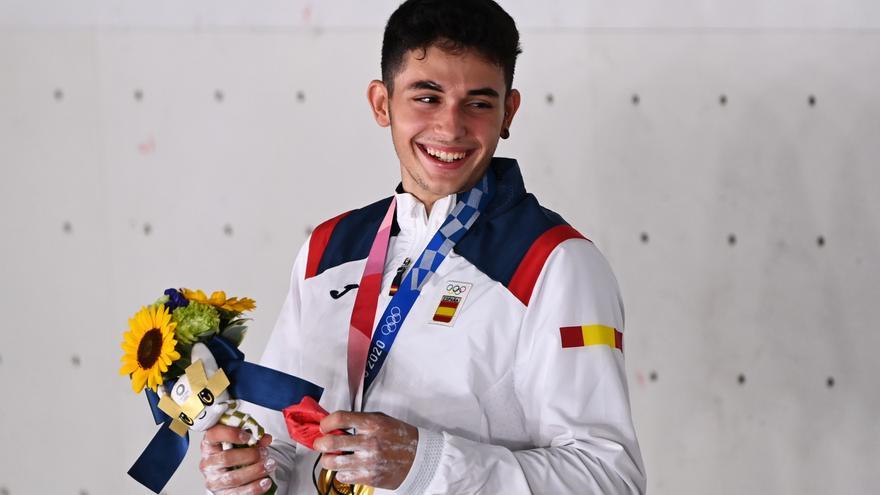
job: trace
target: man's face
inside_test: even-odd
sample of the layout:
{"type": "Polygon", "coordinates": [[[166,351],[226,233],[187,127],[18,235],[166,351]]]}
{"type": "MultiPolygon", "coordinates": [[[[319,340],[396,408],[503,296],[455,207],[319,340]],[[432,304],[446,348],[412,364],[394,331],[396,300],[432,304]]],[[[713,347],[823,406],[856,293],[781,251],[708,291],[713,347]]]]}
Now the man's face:
{"type": "Polygon", "coordinates": [[[519,104],[519,94],[514,90],[506,94],[503,69],[471,51],[453,54],[431,45],[425,52],[418,50],[407,53],[401,70],[395,75],[393,95],[389,96],[380,81],[371,82],[369,97],[378,123],[391,126],[393,143],[400,162],[403,187],[429,206],[437,199],[472,187],[482,177],[495,151],[502,127],[508,127],[519,104]]]}

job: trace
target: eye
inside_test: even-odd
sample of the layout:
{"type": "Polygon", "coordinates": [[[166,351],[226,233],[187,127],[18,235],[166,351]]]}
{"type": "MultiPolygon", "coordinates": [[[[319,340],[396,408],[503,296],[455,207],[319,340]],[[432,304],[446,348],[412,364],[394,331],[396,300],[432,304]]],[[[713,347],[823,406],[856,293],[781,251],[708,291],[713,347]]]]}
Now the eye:
{"type": "Polygon", "coordinates": [[[414,100],[420,103],[431,104],[436,103],[440,100],[437,96],[429,95],[426,96],[421,96],[414,98],[414,100]]]}
{"type": "Polygon", "coordinates": [[[468,104],[473,108],[480,109],[489,109],[494,108],[492,104],[488,102],[480,100],[476,101],[474,101],[468,104]]]}

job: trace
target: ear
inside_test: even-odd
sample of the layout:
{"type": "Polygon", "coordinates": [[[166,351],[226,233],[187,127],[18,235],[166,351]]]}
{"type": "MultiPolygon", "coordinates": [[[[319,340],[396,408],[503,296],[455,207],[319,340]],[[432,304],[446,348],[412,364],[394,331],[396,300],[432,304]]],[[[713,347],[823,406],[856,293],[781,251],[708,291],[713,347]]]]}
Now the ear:
{"type": "Polygon", "coordinates": [[[503,122],[502,128],[510,128],[512,124],[512,121],[521,103],[521,97],[520,93],[517,89],[513,89],[506,95],[504,104],[505,110],[505,116],[503,122]]]}
{"type": "Polygon", "coordinates": [[[379,80],[372,80],[368,87],[368,99],[375,119],[378,125],[382,127],[387,127],[390,125],[389,94],[387,88],[383,82],[379,80]]]}

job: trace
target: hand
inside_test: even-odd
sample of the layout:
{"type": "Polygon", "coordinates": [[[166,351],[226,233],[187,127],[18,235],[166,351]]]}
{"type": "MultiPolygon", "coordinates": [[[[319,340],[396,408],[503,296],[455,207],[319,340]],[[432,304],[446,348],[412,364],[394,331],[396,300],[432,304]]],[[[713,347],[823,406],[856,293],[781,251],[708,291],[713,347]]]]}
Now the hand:
{"type": "Polygon", "coordinates": [[[247,431],[221,424],[217,424],[205,431],[201,446],[201,456],[200,469],[206,480],[205,485],[208,490],[217,495],[256,495],[264,493],[273,485],[267,475],[275,470],[275,460],[268,457],[268,447],[272,440],[271,436],[266,433],[254,447],[237,448],[222,450],[221,442],[245,444],[252,435],[247,431]]]}
{"type": "Polygon", "coordinates": [[[397,489],[405,479],[414,461],[418,442],[418,428],[381,413],[362,413],[338,411],[324,418],[320,424],[322,433],[340,429],[345,430],[351,428],[356,430],[356,435],[327,435],[315,441],[315,449],[323,453],[321,464],[324,469],[337,471],[336,479],[343,483],[362,484],[378,488],[397,489]],[[338,451],[351,452],[350,454],[331,454],[338,451]]]}

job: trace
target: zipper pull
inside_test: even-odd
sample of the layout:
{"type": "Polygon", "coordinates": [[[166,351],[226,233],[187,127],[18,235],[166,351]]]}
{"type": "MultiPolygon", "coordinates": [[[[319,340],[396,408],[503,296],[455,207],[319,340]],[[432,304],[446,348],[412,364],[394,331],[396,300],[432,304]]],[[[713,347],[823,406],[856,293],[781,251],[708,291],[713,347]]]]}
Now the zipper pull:
{"type": "Polygon", "coordinates": [[[390,296],[394,296],[398,291],[403,278],[406,271],[411,262],[411,259],[407,257],[403,262],[403,264],[398,268],[395,276],[392,282],[391,287],[389,293],[390,296]]]}

